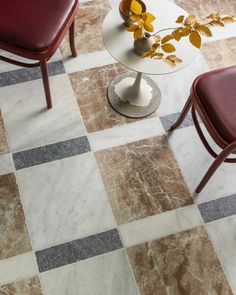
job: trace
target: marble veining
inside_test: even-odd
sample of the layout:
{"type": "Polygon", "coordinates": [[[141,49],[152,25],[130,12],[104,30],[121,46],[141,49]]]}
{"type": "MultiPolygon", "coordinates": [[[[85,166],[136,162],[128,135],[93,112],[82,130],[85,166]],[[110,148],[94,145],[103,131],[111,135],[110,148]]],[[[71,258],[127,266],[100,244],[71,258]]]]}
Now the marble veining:
{"type": "MultiPolygon", "coordinates": [[[[0,286],[5,285],[12,282],[37,275],[38,271],[34,254],[33,252],[28,252],[23,254],[11,257],[11,258],[0,260],[0,286]]],[[[1,292],[0,293],[2,295],[1,292]]]]}
{"type": "Polygon", "coordinates": [[[130,119],[120,115],[111,108],[107,99],[107,88],[112,80],[114,78],[118,75],[125,72],[126,70],[123,66],[116,64],[80,72],[69,74],[72,85],[83,119],[86,128],[88,132],[93,132],[105,129],[124,124],[135,121],[134,119],[130,119]]]}
{"type": "Polygon", "coordinates": [[[15,176],[12,172],[11,174],[8,174],[0,176],[0,240],[0,260],[4,259],[24,253],[25,253],[31,250],[31,245],[25,220],[23,209],[21,203],[18,189],[15,176]]]}
{"type": "MultiPolygon", "coordinates": [[[[103,50],[104,48],[102,37],[102,31],[101,31],[103,19],[104,19],[110,8],[110,6],[107,0],[89,0],[91,1],[81,2],[76,16],[75,23],[75,44],[77,51],[78,55],[85,53],[103,50]]],[[[60,46],[60,50],[63,58],[67,58],[71,56],[69,44],[68,36],[65,36],[60,46]]]]}
{"type": "MultiPolygon", "coordinates": [[[[169,143],[174,153],[174,154],[191,192],[194,192],[201,179],[214,160],[212,156],[207,152],[200,139],[194,126],[191,126],[179,129],[171,133],[171,134],[168,138],[169,143]]],[[[236,164],[223,163],[217,170],[202,192],[194,197],[197,203],[201,203],[217,199],[223,197],[235,194],[236,188],[235,176],[236,174],[236,164]]],[[[202,124],[203,130],[214,151],[219,152],[219,148],[213,141],[202,124]]]]}
{"type": "Polygon", "coordinates": [[[160,136],[136,142],[118,147],[97,152],[96,157],[113,211],[118,224],[122,224],[159,213],[188,205],[193,203],[192,199],[172,153],[169,147],[165,136],[160,136]]]}
{"type": "Polygon", "coordinates": [[[235,233],[236,223],[236,216],[231,216],[231,217],[219,220],[215,222],[210,223],[206,225],[206,228],[213,244],[216,252],[223,267],[226,275],[229,281],[232,288],[234,294],[236,294],[236,260],[235,251],[236,237],[235,233]]]}
{"type": "Polygon", "coordinates": [[[33,245],[36,250],[44,249],[49,247],[78,239],[83,237],[115,228],[115,222],[97,166],[94,157],[92,153],[85,153],[79,155],[25,169],[17,170],[17,176],[25,209],[26,214],[33,245]]]}
{"type": "Polygon", "coordinates": [[[81,136],[85,133],[82,121],[72,89],[67,75],[63,74],[49,78],[53,104],[53,108],[49,110],[46,108],[46,104],[42,81],[38,80],[0,88],[0,101],[1,109],[4,119],[5,128],[7,132],[9,144],[13,152],[25,150],[81,136]]]}
{"type": "Polygon", "coordinates": [[[233,0],[223,0],[225,1],[219,0],[207,0],[209,1],[201,0],[190,0],[192,1],[186,0],[175,0],[175,3],[183,8],[190,14],[195,14],[202,18],[203,18],[210,14],[210,13],[219,12],[223,15],[224,14],[236,15],[236,2],[233,0]]]}
{"type": "Polygon", "coordinates": [[[5,155],[0,155],[0,175],[6,174],[10,173],[14,171],[14,166],[12,158],[12,155],[10,154],[3,154],[5,155]]]}
{"type": "Polygon", "coordinates": [[[167,295],[171,294],[178,295],[214,295],[233,295],[231,289],[222,269],[221,265],[205,230],[202,226],[184,232],[169,236],[165,238],[146,243],[128,249],[128,254],[141,295],[152,295],[150,294],[167,295]]]}
{"type": "Polygon", "coordinates": [[[49,162],[84,153],[90,151],[90,148],[88,140],[86,136],[81,137],[53,144],[29,150],[16,153],[13,154],[13,158],[16,170],[25,168],[40,164],[49,162]]]}
{"type": "Polygon", "coordinates": [[[143,120],[139,120],[128,124],[115,127],[88,134],[89,141],[92,149],[94,151],[111,148],[117,146],[125,144],[130,142],[134,142],[139,140],[156,136],[164,134],[164,130],[161,122],[159,118],[157,116],[143,120]]]}
{"type": "Polygon", "coordinates": [[[133,276],[131,272],[126,254],[124,250],[118,250],[76,263],[55,269],[47,272],[41,273],[41,281],[46,295],[50,294],[51,295],[106,295],[139,295],[133,276]]]}
{"type": "Polygon", "coordinates": [[[131,222],[127,224],[123,224],[119,226],[121,237],[125,247],[129,247],[168,236],[172,234],[202,225],[202,221],[201,216],[198,209],[196,205],[192,205],[177,209],[165,212],[131,222]]]}
{"type": "Polygon", "coordinates": [[[41,288],[40,282],[38,277],[36,276],[34,276],[34,277],[14,282],[0,287],[0,294],[3,295],[43,295],[41,288]]]}
{"type": "Polygon", "coordinates": [[[157,83],[160,88],[161,92],[161,102],[156,112],[160,117],[171,115],[177,113],[181,111],[189,95],[192,84],[195,78],[201,74],[209,70],[209,68],[203,56],[199,53],[191,63],[183,69],[179,71],[170,74],[164,75],[152,75],[151,78],[157,83]]]}
{"type": "MultiPolygon", "coordinates": [[[[220,40],[208,43],[203,45],[201,49],[202,53],[206,60],[209,66],[212,70],[219,68],[235,65],[236,61],[236,37],[232,37],[234,38],[229,38],[224,40],[220,40]]],[[[236,8],[236,3],[235,6],[236,8]]]]}
{"type": "Polygon", "coordinates": [[[106,253],[122,248],[122,244],[119,237],[118,231],[115,229],[109,231],[90,236],[63,244],[59,245],[46,249],[36,252],[36,256],[39,269],[40,272],[42,272],[79,261],[92,257],[106,253]]]}
{"type": "Polygon", "coordinates": [[[6,154],[9,153],[9,149],[7,141],[6,134],[4,127],[3,121],[1,113],[1,110],[0,113],[0,155],[6,154]]]}

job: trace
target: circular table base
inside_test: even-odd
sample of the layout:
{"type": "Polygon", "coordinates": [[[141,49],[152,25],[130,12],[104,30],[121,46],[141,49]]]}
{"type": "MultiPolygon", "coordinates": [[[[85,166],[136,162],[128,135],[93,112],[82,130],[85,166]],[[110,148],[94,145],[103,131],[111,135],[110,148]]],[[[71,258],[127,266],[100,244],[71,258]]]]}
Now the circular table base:
{"type": "Polygon", "coordinates": [[[155,111],[158,107],[160,103],[161,97],[161,93],[159,88],[157,84],[149,77],[145,75],[142,75],[142,79],[144,79],[151,88],[152,89],[151,93],[152,97],[150,103],[146,106],[136,106],[127,102],[122,101],[115,91],[115,86],[119,83],[124,79],[128,77],[130,78],[134,78],[134,82],[137,75],[137,73],[131,72],[127,72],[113,79],[109,86],[108,91],[108,100],[113,109],[115,109],[118,113],[127,117],[134,118],[140,118],[145,117],[149,115],[155,111]]]}

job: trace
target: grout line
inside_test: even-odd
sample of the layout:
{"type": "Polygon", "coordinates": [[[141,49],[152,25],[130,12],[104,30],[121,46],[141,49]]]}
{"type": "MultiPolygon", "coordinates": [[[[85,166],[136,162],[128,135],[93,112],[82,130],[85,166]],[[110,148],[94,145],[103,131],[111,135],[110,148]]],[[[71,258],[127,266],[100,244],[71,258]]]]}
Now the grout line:
{"type": "Polygon", "coordinates": [[[134,281],[135,285],[138,295],[141,295],[138,284],[136,280],[133,268],[132,268],[130,260],[127,252],[127,248],[125,248],[125,253],[129,266],[129,267],[131,271],[131,275],[134,281]]]}

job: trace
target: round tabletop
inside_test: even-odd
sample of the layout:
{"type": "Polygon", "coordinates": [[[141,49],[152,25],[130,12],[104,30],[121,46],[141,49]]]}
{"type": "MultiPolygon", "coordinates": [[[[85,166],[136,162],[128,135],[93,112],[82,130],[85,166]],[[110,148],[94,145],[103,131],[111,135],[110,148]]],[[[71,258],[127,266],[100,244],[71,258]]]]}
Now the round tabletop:
{"type": "MultiPolygon", "coordinates": [[[[153,60],[149,58],[142,58],[135,53],[133,49],[133,36],[131,32],[128,32],[126,27],[119,13],[119,7],[117,6],[112,9],[107,15],[104,20],[102,30],[104,43],[111,56],[115,58],[119,63],[132,70],[137,72],[156,75],[166,74],[175,72],[187,66],[200,51],[190,43],[187,36],[183,38],[178,42],[172,39],[171,42],[175,47],[176,51],[170,54],[174,54],[182,60],[182,62],[173,67],[160,60],[153,60]]],[[[170,1],[164,0],[146,0],[147,11],[156,16],[156,19],[153,23],[155,30],[155,32],[166,28],[175,28],[179,26],[175,21],[179,15],[189,15],[186,11],[170,1]]],[[[165,31],[163,35],[167,35],[169,31],[165,31]]]]}

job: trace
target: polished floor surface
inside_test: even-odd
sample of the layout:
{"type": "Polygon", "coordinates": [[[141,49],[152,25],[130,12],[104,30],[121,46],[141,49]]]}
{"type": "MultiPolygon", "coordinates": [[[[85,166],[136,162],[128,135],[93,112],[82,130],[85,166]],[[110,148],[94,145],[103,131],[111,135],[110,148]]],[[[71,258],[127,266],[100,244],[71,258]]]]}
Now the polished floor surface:
{"type": "MultiPolygon", "coordinates": [[[[82,0],[80,6],[80,11],[76,21],[76,44],[79,57],[71,59],[67,37],[62,43],[49,65],[53,107],[50,111],[46,109],[43,89],[39,69],[24,69],[0,62],[0,295],[209,295],[223,295],[236,294],[236,164],[223,164],[200,194],[193,194],[194,190],[213,159],[205,150],[197,135],[190,116],[186,119],[181,127],[171,134],[167,133],[168,128],[175,120],[188,96],[190,87],[194,78],[205,71],[236,64],[236,24],[229,24],[226,28],[214,28],[214,37],[209,40],[205,39],[201,52],[189,66],[174,74],[152,77],[159,85],[162,95],[161,104],[156,113],[144,119],[136,120],[126,118],[113,111],[106,100],[107,87],[113,78],[126,70],[109,55],[102,42],[101,27],[105,15],[119,0],[82,0]]],[[[192,13],[204,16],[213,11],[236,14],[236,1],[176,0],[176,3],[192,13]]]]}

